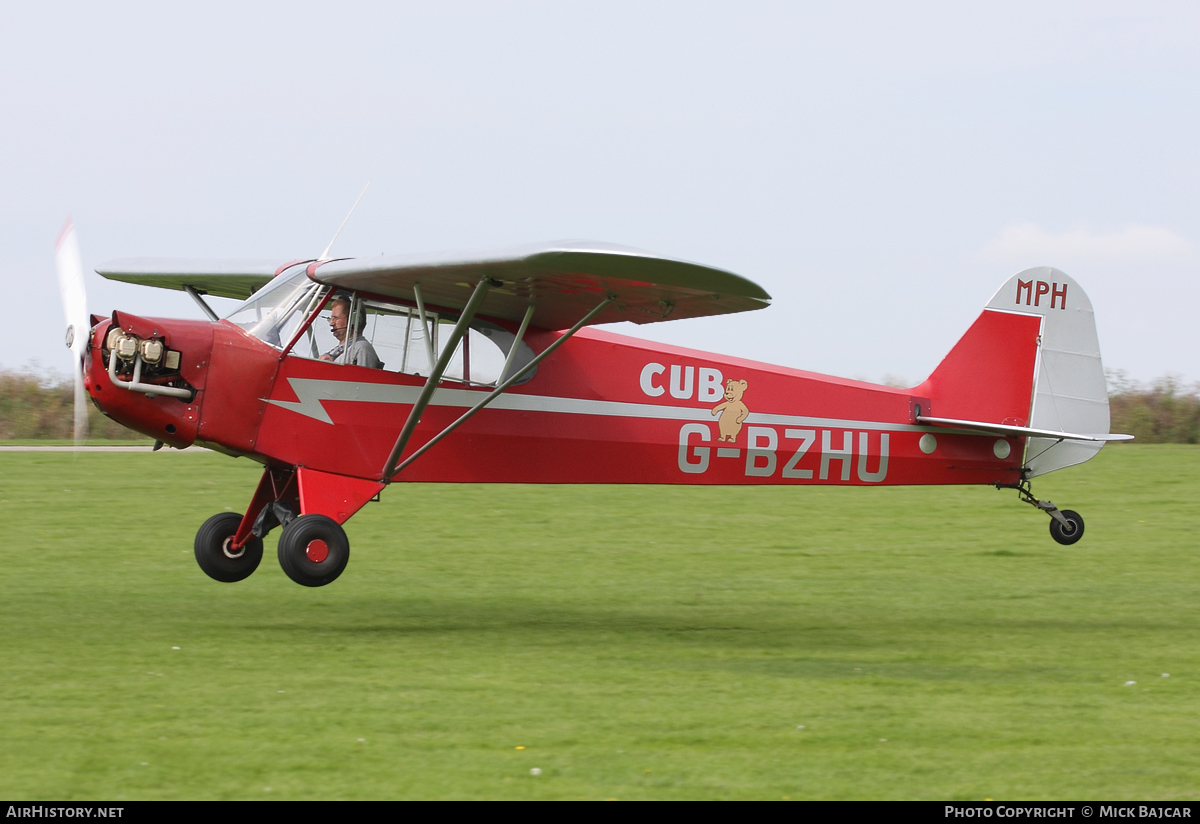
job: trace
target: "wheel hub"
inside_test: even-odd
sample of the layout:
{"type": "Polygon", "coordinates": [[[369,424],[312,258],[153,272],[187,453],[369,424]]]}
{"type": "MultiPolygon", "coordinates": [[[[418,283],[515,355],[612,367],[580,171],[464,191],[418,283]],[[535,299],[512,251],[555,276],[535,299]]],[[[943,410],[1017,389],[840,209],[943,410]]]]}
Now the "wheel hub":
{"type": "Polygon", "coordinates": [[[329,548],[325,541],[317,539],[309,542],[306,548],[306,555],[311,562],[318,563],[325,561],[329,553],[329,548]]]}
{"type": "Polygon", "coordinates": [[[237,559],[241,557],[245,554],[246,549],[245,545],[235,550],[232,545],[233,535],[223,540],[222,547],[222,551],[225,556],[231,559],[237,559]]]}

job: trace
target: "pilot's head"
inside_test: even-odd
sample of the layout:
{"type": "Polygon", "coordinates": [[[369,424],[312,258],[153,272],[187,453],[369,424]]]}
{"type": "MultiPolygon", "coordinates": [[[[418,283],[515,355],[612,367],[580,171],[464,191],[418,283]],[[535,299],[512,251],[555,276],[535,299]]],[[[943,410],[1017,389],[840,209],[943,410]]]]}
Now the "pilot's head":
{"type": "MultiPolygon", "coordinates": [[[[339,342],[344,342],[349,322],[349,316],[351,308],[351,301],[347,296],[338,295],[330,303],[331,314],[329,319],[331,332],[339,342]]],[[[356,332],[361,334],[365,319],[360,318],[356,326],[356,332]]]]}

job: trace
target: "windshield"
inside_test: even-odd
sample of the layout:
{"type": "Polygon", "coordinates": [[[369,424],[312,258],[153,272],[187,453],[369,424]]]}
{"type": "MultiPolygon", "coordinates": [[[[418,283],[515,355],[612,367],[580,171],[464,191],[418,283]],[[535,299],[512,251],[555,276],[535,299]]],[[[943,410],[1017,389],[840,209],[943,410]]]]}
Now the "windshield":
{"type": "Polygon", "coordinates": [[[300,266],[294,273],[281,275],[230,313],[226,318],[260,340],[280,349],[293,337],[302,322],[317,306],[329,287],[317,283],[309,279],[304,268],[300,266]]]}
{"type": "MultiPolygon", "coordinates": [[[[424,324],[418,311],[410,307],[362,297],[352,292],[339,291],[325,308],[324,321],[315,320],[308,326],[305,336],[290,351],[291,356],[380,369],[427,377],[458,318],[427,310],[424,324]],[[355,330],[347,339],[335,336],[330,317],[338,310],[344,319],[339,328],[355,330]],[[344,302],[342,310],[337,309],[337,303],[344,302]]],[[[308,279],[305,265],[301,263],[277,277],[224,318],[279,350],[288,344],[329,293],[331,288],[308,279]]],[[[494,386],[526,365],[535,357],[527,342],[517,342],[513,333],[497,325],[477,319],[458,343],[443,378],[481,386],[494,386]],[[512,359],[505,376],[500,375],[511,353],[512,359]]],[[[536,368],[522,376],[518,384],[534,379],[536,368]]]]}

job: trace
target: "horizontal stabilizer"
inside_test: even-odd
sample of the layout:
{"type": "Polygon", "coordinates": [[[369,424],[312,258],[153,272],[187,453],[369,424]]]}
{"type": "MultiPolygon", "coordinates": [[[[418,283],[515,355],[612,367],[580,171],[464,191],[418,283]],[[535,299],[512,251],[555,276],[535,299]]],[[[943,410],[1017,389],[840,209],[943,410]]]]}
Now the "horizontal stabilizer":
{"type": "Polygon", "coordinates": [[[1032,436],[1050,438],[1058,440],[1067,440],[1101,442],[1132,440],[1135,436],[1123,434],[1079,434],[1035,428],[966,420],[919,416],[916,422],[924,424],[974,430],[1019,437],[1032,436]]]}

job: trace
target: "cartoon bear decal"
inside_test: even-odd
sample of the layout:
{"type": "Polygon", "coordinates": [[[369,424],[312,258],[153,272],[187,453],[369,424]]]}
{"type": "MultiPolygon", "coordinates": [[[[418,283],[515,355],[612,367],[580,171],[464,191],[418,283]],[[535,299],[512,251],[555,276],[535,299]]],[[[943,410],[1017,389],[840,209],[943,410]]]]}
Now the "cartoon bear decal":
{"type": "Polygon", "coordinates": [[[718,422],[720,433],[719,441],[735,442],[743,424],[751,411],[741,399],[748,386],[747,381],[728,379],[724,393],[725,401],[712,409],[713,416],[721,414],[718,422]]]}

